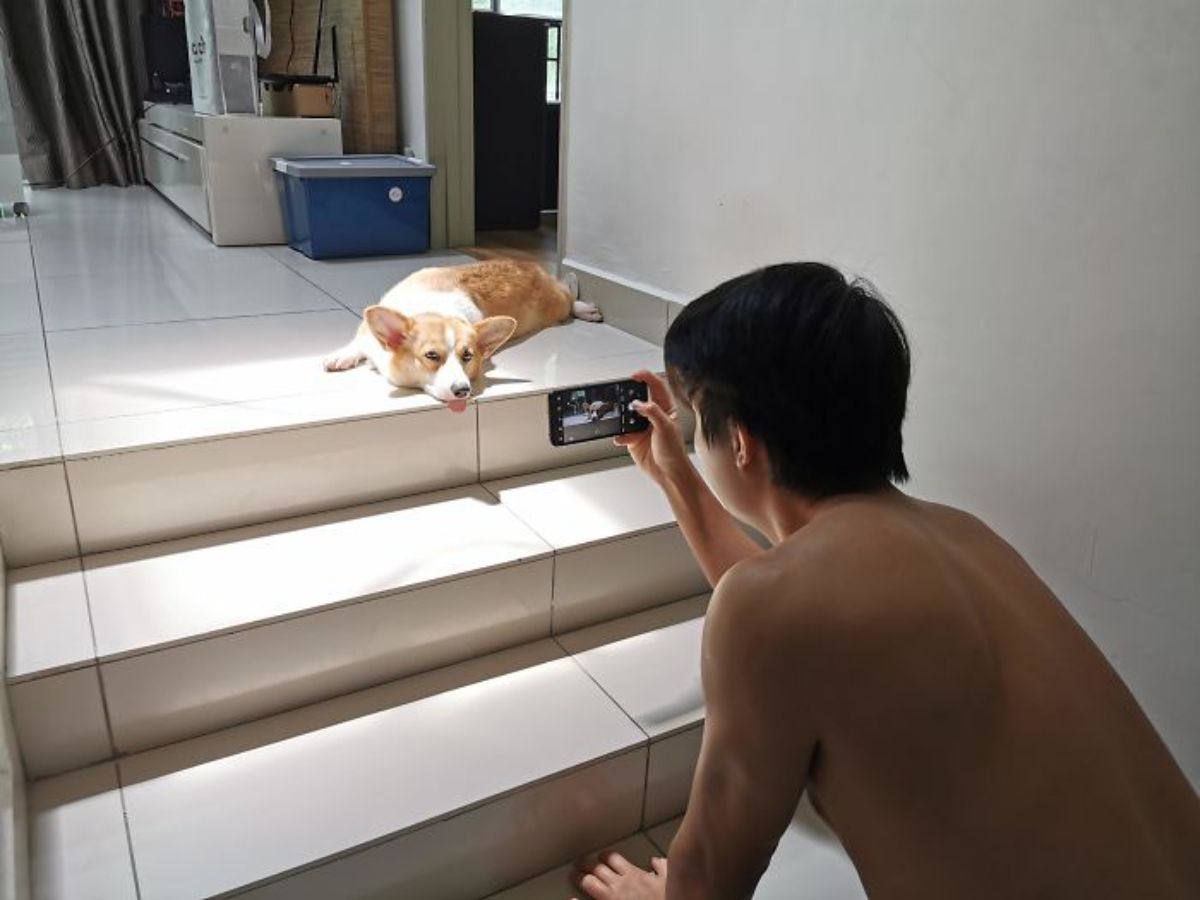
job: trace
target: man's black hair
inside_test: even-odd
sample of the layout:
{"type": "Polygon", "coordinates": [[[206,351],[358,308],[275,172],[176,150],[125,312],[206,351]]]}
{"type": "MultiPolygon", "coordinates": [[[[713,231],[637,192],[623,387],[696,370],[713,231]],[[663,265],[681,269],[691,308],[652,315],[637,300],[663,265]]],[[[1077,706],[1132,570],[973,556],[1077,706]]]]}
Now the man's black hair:
{"type": "Polygon", "coordinates": [[[907,338],[897,316],[866,281],[848,282],[838,270],[818,262],[776,264],[729,280],[687,305],[667,331],[664,358],[673,391],[700,412],[703,436],[709,445],[729,434],[730,423],[739,423],[766,446],[774,483],[811,498],[873,490],[908,478],[901,433],[910,376],[910,356],[907,338]]]}

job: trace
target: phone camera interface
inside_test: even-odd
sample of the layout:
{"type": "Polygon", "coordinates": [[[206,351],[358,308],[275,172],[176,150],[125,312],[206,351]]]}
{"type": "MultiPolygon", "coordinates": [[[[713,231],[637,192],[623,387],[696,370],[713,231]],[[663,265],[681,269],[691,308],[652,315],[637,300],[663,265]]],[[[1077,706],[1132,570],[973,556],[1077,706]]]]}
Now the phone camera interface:
{"type": "Polygon", "coordinates": [[[620,384],[602,384],[574,390],[566,395],[562,413],[562,430],[564,443],[572,443],[621,434],[622,428],[622,393],[620,384]]]}

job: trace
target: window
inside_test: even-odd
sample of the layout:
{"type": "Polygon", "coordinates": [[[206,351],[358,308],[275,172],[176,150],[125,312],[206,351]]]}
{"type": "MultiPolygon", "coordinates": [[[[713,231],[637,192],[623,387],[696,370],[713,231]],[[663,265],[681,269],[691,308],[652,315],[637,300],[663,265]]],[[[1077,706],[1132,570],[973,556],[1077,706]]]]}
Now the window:
{"type": "Polygon", "coordinates": [[[560,50],[561,28],[561,22],[556,22],[547,26],[547,69],[546,98],[548,103],[559,103],[561,98],[560,50]]]}
{"type": "Polygon", "coordinates": [[[495,12],[508,15],[518,15],[542,17],[562,20],[563,0],[473,0],[472,4],[473,10],[495,12]]]}

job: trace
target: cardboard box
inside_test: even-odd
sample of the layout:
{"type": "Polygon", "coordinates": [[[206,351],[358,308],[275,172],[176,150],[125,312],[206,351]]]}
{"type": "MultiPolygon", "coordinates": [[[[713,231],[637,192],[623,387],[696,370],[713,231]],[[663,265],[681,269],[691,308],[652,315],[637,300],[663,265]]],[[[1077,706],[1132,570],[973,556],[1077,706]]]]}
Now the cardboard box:
{"type": "Polygon", "coordinates": [[[330,118],[334,116],[334,87],[333,83],[323,84],[309,84],[305,83],[281,84],[264,80],[262,84],[262,92],[263,114],[268,116],[287,117],[330,118]]]}

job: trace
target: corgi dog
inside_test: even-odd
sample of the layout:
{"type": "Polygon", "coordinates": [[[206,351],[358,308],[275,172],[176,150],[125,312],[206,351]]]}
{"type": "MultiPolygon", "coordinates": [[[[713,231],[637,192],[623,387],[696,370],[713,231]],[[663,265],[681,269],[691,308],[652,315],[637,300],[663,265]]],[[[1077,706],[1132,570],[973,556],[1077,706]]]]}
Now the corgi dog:
{"type": "Polygon", "coordinates": [[[566,281],[554,278],[533,262],[496,259],[466,265],[418,270],[390,289],[377,304],[366,308],[354,339],[324,359],[326,371],[347,370],[368,361],[392,386],[423,390],[456,412],[464,411],[487,361],[503,345],[574,317],[595,323],[603,320],[597,306],[576,299],[577,287],[573,272],[566,281]]]}
{"type": "Polygon", "coordinates": [[[588,404],[587,408],[588,416],[591,422],[597,422],[615,410],[617,406],[613,401],[595,401],[588,404]]]}

